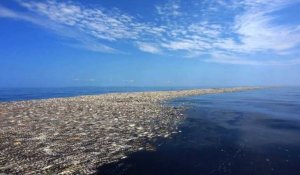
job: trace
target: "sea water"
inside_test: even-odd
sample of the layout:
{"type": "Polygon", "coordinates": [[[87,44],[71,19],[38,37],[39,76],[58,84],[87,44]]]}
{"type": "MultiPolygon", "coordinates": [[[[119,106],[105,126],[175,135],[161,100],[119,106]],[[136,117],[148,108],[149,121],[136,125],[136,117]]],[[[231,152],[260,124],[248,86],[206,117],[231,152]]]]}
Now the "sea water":
{"type": "Polygon", "coordinates": [[[198,96],[175,99],[169,103],[170,105],[183,106],[187,107],[185,114],[187,118],[180,127],[181,132],[175,135],[171,138],[157,144],[157,151],[142,151],[129,155],[127,159],[101,166],[98,170],[100,174],[149,175],[200,175],[204,174],[218,175],[222,174],[243,175],[278,175],[296,175],[300,174],[300,88],[275,88],[260,90],[198,96]]]}

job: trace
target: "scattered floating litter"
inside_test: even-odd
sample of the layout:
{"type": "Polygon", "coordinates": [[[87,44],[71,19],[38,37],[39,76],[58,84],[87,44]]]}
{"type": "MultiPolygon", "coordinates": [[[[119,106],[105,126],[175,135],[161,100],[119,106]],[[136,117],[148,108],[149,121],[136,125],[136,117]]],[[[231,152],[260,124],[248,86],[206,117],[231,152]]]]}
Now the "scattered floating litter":
{"type": "Polygon", "coordinates": [[[133,127],[135,126],[135,124],[131,124],[128,126],[133,127]]]}
{"type": "Polygon", "coordinates": [[[42,169],[42,170],[46,170],[54,166],[52,165],[48,165],[50,166],[47,166],[43,168],[42,169]]]}
{"type": "Polygon", "coordinates": [[[12,144],[16,145],[19,145],[23,144],[19,141],[17,141],[12,144]]]}
{"type": "Polygon", "coordinates": [[[49,146],[45,147],[43,150],[46,154],[50,155],[53,154],[52,149],[49,148],[49,146]]]}
{"type": "Polygon", "coordinates": [[[141,127],[136,128],[139,130],[143,130],[145,128],[141,127]]]}

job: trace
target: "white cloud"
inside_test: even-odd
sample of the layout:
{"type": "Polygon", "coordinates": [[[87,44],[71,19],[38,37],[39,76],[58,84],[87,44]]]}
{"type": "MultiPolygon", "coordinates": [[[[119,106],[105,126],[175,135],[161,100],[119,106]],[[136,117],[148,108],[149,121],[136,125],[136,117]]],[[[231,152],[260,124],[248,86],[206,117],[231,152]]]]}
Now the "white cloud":
{"type": "MultiPolygon", "coordinates": [[[[45,20],[41,17],[26,13],[13,11],[4,7],[0,7],[0,17],[11,18],[18,20],[22,20],[27,21],[40,26],[49,30],[53,31],[58,34],[67,38],[70,38],[78,42],[76,43],[73,42],[68,44],[69,45],[80,48],[86,49],[91,51],[100,52],[106,52],[111,53],[116,52],[116,50],[108,46],[96,41],[95,38],[88,35],[87,34],[75,29],[75,30],[69,26],[64,25],[50,20],[45,20]]],[[[40,4],[36,6],[38,6],[42,7],[42,5],[40,4]]]]}
{"type": "Polygon", "coordinates": [[[172,41],[171,42],[164,44],[162,44],[162,46],[169,49],[170,50],[181,50],[192,51],[203,50],[210,47],[207,43],[200,40],[196,41],[198,40],[182,39],[184,40],[172,41]]]}
{"type": "Polygon", "coordinates": [[[18,19],[20,20],[24,20],[32,22],[37,24],[41,22],[42,21],[40,21],[34,17],[26,14],[16,12],[0,5],[0,17],[5,18],[12,18],[18,20],[18,19]]]}
{"type": "MultiPolygon", "coordinates": [[[[136,22],[134,18],[128,15],[122,13],[117,10],[107,10],[99,8],[87,8],[82,5],[73,3],[71,1],[59,2],[54,0],[41,2],[33,1],[18,1],[21,6],[27,9],[31,13],[23,13],[10,10],[6,8],[1,8],[0,16],[29,21],[51,30],[63,36],[79,41],[82,45],[74,44],[70,44],[72,45],[87,49],[94,51],[107,52],[114,52],[117,50],[110,46],[111,42],[123,39],[132,40],[138,39],[143,34],[145,30],[149,30],[149,27],[145,24],[136,22]]],[[[158,32],[159,28],[154,29],[158,32]]]]}
{"type": "Polygon", "coordinates": [[[216,57],[215,52],[222,51],[222,54],[219,54],[217,61],[220,62],[234,64],[248,64],[253,65],[268,64],[272,64],[272,65],[289,63],[299,64],[297,59],[291,60],[275,61],[277,60],[270,61],[258,60],[256,54],[265,53],[272,53],[276,55],[287,55],[300,44],[300,32],[299,25],[291,25],[283,24],[279,25],[276,21],[280,16],[272,14],[279,10],[281,10],[292,4],[292,1],[277,0],[273,1],[268,0],[262,1],[255,1],[245,0],[243,1],[234,1],[225,5],[223,2],[219,4],[226,8],[222,10],[232,10],[236,11],[231,23],[225,22],[216,23],[208,20],[199,22],[193,20],[188,24],[189,19],[185,17],[183,19],[177,18],[176,21],[185,20],[185,22],[177,23],[168,23],[166,35],[168,37],[160,39],[158,42],[163,47],[172,51],[185,51],[187,55],[193,55],[197,57],[206,53],[212,57],[214,62],[216,62],[216,57]],[[239,57],[242,53],[245,58],[239,57]],[[230,56],[226,54],[230,52],[230,56]]]}
{"type": "Polygon", "coordinates": [[[142,51],[156,54],[161,52],[160,48],[155,45],[156,44],[142,42],[138,42],[137,44],[138,48],[142,51]]]}
{"type": "MultiPolygon", "coordinates": [[[[272,9],[263,10],[259,10],[254,8],[237,17],[235,23],[235,32],[240,36],[241,44],[240,46],[236,45],[235,48],[238,50],[247,52],[258,51],[263,51],[267,50],[280,51],[290,49],[296,46],[300,43],[300,30],[295,26],[286,26],[273,24],[273,20],[274,22],[276,17],[268,15],[268,13],[272,12],[272,9]]],[[[278,7],[275,8],[277,11],[278,7]]]]}
{"type": "Polygon", "coordinates": [[[133,39],[138,37],[144,29],[137,27],[144,25],[134,21],[134,18],[128,15],[122,13],[117,10],[107,10],[99,8],[87,8],[81,5],[77,5],[68,1],[66,2],[48,1],[45,3],[37,2],[22,2],[21,5],[25,7],[31,11],[44,16],[57,23],[71,27],[79,30],[96,38],[110,41],[114,41],[120,39],[133,39]]]}
{"type": "Polygon", "coordinates": [[[156,8],[158,14],[164,19],[168,18],[169,17],[176,17],[181,15],[182,14],[180,10],[180,1],[178,0],[168,0],[168,2],[162,5],[157,5],[156,8]]]}

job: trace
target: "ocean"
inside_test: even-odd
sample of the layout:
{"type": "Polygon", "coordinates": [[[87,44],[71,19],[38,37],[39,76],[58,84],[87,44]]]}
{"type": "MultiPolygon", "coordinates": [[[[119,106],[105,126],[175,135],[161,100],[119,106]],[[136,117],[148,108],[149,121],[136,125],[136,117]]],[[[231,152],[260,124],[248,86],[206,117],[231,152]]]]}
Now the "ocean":
{"type": "Polygon", "coordinates": [[[170,101],[169,105],[182,106],[188,107],[185,113],[187,118],[180,127],[181,132],[170,139],[157,142],[157,151],[141,151],[130,155],[125,159],[109,164],[103,165],[98,169],[101,174],[128,175],[197,175],[201,174],[222,175],[298,175],[300,171],[300,88],[274,88],[260,90],[198,96],[181,98],[170,101]]]}
{"type": "MultiPolygon", "coordinates": [[[[180,132],[169,139],[159,139],[155,142],[157,149],[154,151],[141,151],[131,154],[125,159],[99,167],[98,171],[105,175],[197,175],[202,174],[221,175],[278,175],[298,175],[300,171],[300,88],[292,87],[287,88],[275,88],[220,94],[214,94],[198,96],[179,98],[169,101],[166,105],[177,106],[182,106],[186,107],[184,114],[186,118],[179,128],[180,132]]],[[[134,92],[164,90],[179,90],[188,88],[134,88],[112,87],[110,88],[87,87],[83,88],[33,88],[11,89],[0,89],[0,102],[24,100],[53,98],[58,97],[69,97],[83,95],[90,95],[119,92],[134,92]]]]}

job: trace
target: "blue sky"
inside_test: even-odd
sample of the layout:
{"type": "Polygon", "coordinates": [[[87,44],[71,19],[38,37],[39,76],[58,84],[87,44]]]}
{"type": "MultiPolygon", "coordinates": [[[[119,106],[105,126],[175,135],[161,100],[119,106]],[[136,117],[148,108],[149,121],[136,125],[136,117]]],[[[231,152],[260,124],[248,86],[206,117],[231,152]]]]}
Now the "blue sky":
{"type": "Polygon", "coordinates": [[[299,14],[300,0],[160,0],[153,0],[149,1],[141,0],[112,0],[68,1],[48,0],[42,1],[26,0],[0,0],[0,87],[96,86],[228,86],[251,85],[300,85],[300,19],[299,14]]]}

